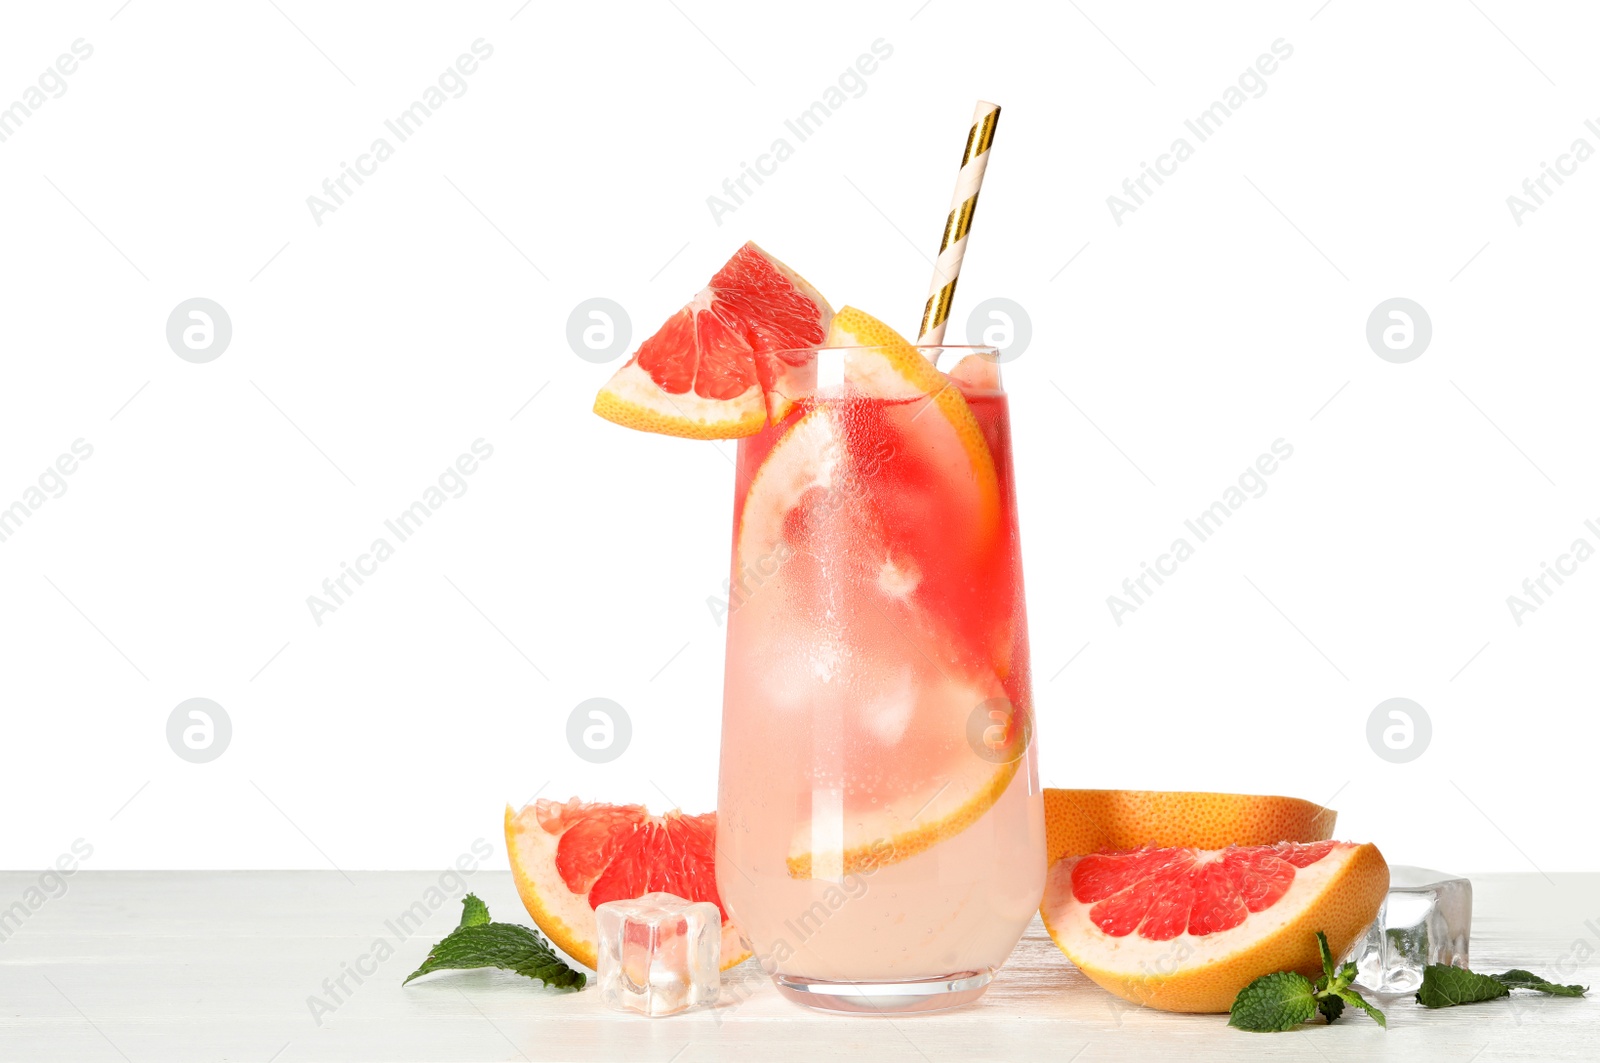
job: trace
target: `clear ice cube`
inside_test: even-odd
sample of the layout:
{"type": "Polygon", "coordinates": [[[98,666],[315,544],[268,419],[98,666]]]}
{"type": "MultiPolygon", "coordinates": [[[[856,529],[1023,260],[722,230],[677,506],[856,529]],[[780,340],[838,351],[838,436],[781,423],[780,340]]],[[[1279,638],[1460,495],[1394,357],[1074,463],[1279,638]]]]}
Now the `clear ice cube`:
{"type": "Polygon", "coordinates": [[[715,903],[692,902],[669,893],[655,891],[635,899],[604,902],[596,910],[599,945],[598,978],[602,1000],[611,1007],[660,1016],[714,1003],[720,991],[721,915],[715,903]]]}
{"type": "Polygon", "coordinates": [[[1469,880],[1424,868],[1392,865],[1389,892],[1374,922],[1356,941],[1341,962],[1350,961],[1357,963],[1357,985],[1379,993],[1412,993],[1421,985],[1423,968],[1434,963],[1467,967],[1471,920],[1472,888],[1469,880]]]}

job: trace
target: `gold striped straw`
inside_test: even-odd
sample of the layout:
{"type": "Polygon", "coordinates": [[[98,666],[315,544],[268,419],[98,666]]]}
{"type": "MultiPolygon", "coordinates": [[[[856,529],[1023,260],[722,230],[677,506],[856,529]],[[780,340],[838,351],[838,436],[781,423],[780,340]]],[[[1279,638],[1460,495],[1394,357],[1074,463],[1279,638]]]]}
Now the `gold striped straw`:
{"type": "Polygon", "coordinates": [[[918,341],[922,345],[938,345],[942,343],[982,181],[985,173],[1000,111],[997,104],[979,101],[973,118],[922,319],[918,341]]]}

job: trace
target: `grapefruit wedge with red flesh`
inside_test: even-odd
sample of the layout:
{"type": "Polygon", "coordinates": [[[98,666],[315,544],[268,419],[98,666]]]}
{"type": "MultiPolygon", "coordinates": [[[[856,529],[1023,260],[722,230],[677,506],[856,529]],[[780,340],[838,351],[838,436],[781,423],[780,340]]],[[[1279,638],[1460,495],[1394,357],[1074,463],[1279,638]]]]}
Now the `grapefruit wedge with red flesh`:
{"type": "Polygon", "coordinates": [[[1314,977],[1322,972],[1315,932],[1325,933],[1334,956],[1341,955],[1374,918],[1388,890],[1389,872],[1381,853],[1371,844],[1323,841],[1204,850],[1184,847],[1112,851],[1064,858],[1050,867],[1041,914],[1052,939],[1085,975],[1119,997],[1169,1012],[1228,1012],[1239,991],[1258,976],[1288,970],[1314,977]]]}
{"type": "Polygon", "coordinates": [[[769,421],[777,424],[790,409],[793,396],[810,392],[815,373],[814,359],[803,349],[821,344],[834,314],[826,300],[799,275],[752,243],[745,243],[712,278],[707,286],[647,339],[598,394],[593,408],[598,415],[629,428],[698,439],[737,438],[758,433],[769,421]]]}
{"type": "Polygon", "coordinates": [[[598,946],[594,908],[609,900],[634,899],[652,892],[667,892],[692,901],[710,901],[722,911],[722,966],[724,970],[750,957],[738,929],[723,910],[714,879],[716,814],[686,815],[676,810],[654,817],[641,805],[584,804],[575,798],[564,803],[541,799],[515,813],[508,804],[504,818],[507,849],[517,890],[531,917],[548,938],[577,962],[596,970],[598,946]]]}
{"type": "MultiPolygon", "coordinates": [[[[878,319],[846,306],[833,319],[826,346],[843,348],[843,385],[836,402],[806,402],[757,467],[736,517],[735,572],[761,572],[763,561],[787,556],[766,590],[751,599],[741,622],[761,648],[729,664],[734,687],[761,683],[766,675],[784,673],[793,652],[787,632],[804,616],[827,644],[855,646],[835,685],[849,725],[837,736],[840,774],[896,782],[836,788],[839,814],[826,822],[804,818],[794,831],[785,867],[792,878],[838,878],[914,857],[972,826],[1000,799],[1021,767],[1032,731],[1026,704],[1012,712],[989,757],[973,755],[968,729],[975,706],[1013,704],[1004,683],[1011,628],[985,621],[1003,610],[989,600],[970,602],[970,587],[990,588],[1000,549],[1001,495],[996,466],[978,421],[957,388],[918,350],[878,319]],[[931,499],[953,516],[906,519],[931,499]],[[836,597],[816,589],[842,584],[849,589],[836,597]]],[[[826,714],[829,695],[818,692],[805,709],[826,714]]]]}

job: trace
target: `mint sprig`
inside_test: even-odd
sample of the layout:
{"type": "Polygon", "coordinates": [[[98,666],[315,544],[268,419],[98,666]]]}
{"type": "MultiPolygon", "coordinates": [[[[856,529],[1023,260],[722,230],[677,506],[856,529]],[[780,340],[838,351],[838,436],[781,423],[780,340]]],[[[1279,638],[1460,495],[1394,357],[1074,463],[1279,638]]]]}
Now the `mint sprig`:
{"type": "Polygon", "coordinates": [[[512,971],[558,989],[578,990],[586,987],[587,975],[568,966],[542,937],[530,928],[519,925],[491,922],[486,904],[470,892],[463,900],[463,913],[459,925],[434,946],[421,966],[404,980],[403,984],[436,970],[493,967],[512,971]]]}
{"type": "Polygon", "coordinates": [[[1323,931],[1315,933],[1324,974],[1314,982],[1298,972],[1278,972],[1257,978],[1239,992],[1230,1011],[1229,1026],[1253,1032],[1282,1032],[1311,1021],[1320,1012],[1329,1025],[1337,1020],[1347,1005],[1365,1012],[1383,1027],[1387,1025],[1383,1012],[1370,1004],[1351,986],[1357,974],[1355,964],[1347,963],[1336,969],[1329,945],[1323,931]]]}
{"type": "Polygon", "coordinates": [[[1424,968],[1422,983],[1416,995],[1417,1002],[1427,1008],[1440,1008],[1481,1002],[1508,996],[1512,989],[1526,989],[1539,991],[1551,996],[1580,997],[1586,993],[1587,987],[1576,985],[1559,985],[1522,969],[1514,969],[1498,974],[1483,974],[1448,965],[1434,964],[1424,968]]]}

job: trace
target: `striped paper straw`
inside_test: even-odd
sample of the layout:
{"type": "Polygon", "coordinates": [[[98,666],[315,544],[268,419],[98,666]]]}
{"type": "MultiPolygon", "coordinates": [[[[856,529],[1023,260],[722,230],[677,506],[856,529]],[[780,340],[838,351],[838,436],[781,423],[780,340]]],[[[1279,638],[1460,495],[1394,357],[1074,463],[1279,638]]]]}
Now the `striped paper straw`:
{"type": "Polygon", "coordinates": [[[973,118],[922,319],[918,343],[924,345],[938,345],[942,343],[982,181],[985,173],[1000,111],[997,104],[979,101],[973,118]]]}

